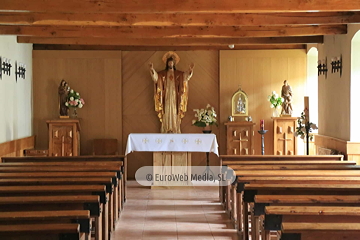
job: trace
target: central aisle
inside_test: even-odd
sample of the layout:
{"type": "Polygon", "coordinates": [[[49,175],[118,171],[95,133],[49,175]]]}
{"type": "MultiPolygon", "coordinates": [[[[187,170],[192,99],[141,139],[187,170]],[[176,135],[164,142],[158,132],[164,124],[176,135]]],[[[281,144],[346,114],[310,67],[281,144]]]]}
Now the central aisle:
{"type": "Polygon", "coordinates": [[[236,231],[232,226],[222,207],[219,202],[218,193],[218,188],[213,186],[201,187],[190,187],[171,189],[160,189],[152,190],[147,187],[139,186],[135,181],[128,181],[127,201],[118,223],[116,229],[112,235],[112,240],[136,239],[202,239],[206,240],[219,239],[223,240],[238,239],[236,231]]]}

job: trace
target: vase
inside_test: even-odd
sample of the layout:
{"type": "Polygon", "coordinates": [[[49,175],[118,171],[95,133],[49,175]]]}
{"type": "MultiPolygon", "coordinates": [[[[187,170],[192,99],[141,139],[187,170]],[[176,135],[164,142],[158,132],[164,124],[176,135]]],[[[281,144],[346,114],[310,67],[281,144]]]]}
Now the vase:
{"type": "Polygon", "coordinates": [[[77,114],[77,108],[75,108],[77,107],[73,108],[72,114],[72,118],[77,118],[78,117],[77,114]]]}
{"type": "Polygon", "coordinates": [[[211,133],[212,132],[211,127],[210,125],[203,127],[203,133],[211,133]]]}
{"type": "Polygon", "coordinates": [[[279,117],[280,115],[280,109],[278,108],[273,108],[272,117],[279,117]]]}

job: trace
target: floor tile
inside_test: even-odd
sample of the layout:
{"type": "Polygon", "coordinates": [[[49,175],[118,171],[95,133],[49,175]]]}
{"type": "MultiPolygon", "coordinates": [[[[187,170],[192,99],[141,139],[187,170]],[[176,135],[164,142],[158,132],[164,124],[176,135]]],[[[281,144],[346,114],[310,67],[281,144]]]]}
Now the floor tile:
{"type": "Polygon", "coordinates": [[[160,189],[152,189],[143,187],[132,181],[128,181],[127,201],[125,205],[115,229],[112,234],[111,240],[174,240],[187,239],[192,240],[196,239],[209,240],[239,240],[238,235],[231,222],[219,202],[218,193],[218,188],[213,186],[208,186],[204,187],[198,186],[192,187],[160,189]]]}

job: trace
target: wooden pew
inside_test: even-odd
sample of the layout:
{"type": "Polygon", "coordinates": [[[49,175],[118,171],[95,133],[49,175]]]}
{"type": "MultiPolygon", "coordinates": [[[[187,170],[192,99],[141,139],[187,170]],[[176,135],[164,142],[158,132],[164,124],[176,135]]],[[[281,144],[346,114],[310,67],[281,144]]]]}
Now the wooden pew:
{"type": "Polygon", "coordinates": [[[281,225],[284,223],[297,223],[301,222],[308,223],[347,223],[360,222],[360,208],[356,206],[357,207],[347,206],[265,206],[265,214],[262,221],[260,221],[260,226],[264,225],[264,228],[259,228],[262,234],[261,239],[270,239],[270,231],[281,231],[281,225]]]}
{"type": "MultiPolygon", "coordinates": [[[[42,217],[47,221],[51,218],[56,218],[59,222],[59,218],[71,217],[73,213],[85,212],[93,218],[95,219],[95,239],[103,239],[102,213],[104,208],[103,204],[100,204],[99,196],[91,195],[77,195],[75,196],[42,196],[20,197],[13,197],[9,196],[5,197],[0,197],[0,224],[3,225],[8,223],[15,224],[14,221],[19,220],[21,224],[27,224],[28,221],[34,219],[38,219],[42,217]],[[20,211],[32,211],[28,214],[24,215],[19,214],[20,211]],[[64,210],[68,210],[63,213],[58,213],[55,215],[56,211],[64,210]],[[49,214],[45,215],[41,214],[46,212],[49,211],[49,214]],[[5,218],[10,216],[11,220],[5,218]]],[[[86,222],[79,224],[86,224],[80,228],[85,228],[89,227],[86,222]]]]}
{"type": "Polygon", "coordinates": [[[23,212],[25,211],[17,212],[0,212],[0,226],[8,225],[12,225],[45,224],[43,223],[49,224],[49,223],[53,224],[62,223],[78,223],[80,226],[79,232],[85,234],[85,238],[90,240],[91,234],[90,235],[91,225],[90,212],[87,210],[68,210],[64,211],[35,211],[23,212]]]}
{"type": "MultiPolygon", "coordinates": [[[[123,172],[123,162],[121,161],[105,161],[101,161],[96,158],[92,158],[91,157],[92,161],[85,161],[85,158],[80,158],[80,161],[76,162],[69,161],[72,158],[65,158],[61,157],[62,161],[61,162],[57,162],[54,160],[58,160],[59,157],[35,157],[15,158],[9,157],[11,158],[3,158],[4,163],[0,165],[0,167],[23,167],[27,167],[31,166],[36,167],[42,166],[46,167],[53,166],[60,166],[65,167],[61,170],[63,170],[70,166],[74,169],[80,166],[86,166],[87,170],[88,168],[97,167],[94,169],[106,169],[117,172],[117,176],[120,183],[116,186],[118,186],[119,199],[116,199],[116,203],[119,207],[116,215],[118,216],[120,214],[120,210],[123,208],[123,204],[125,200],[125,186],[123,172]],[[119,170],[115,169],[119,167],[119,170]]],[[[117,159],[119,158],[108,158],[111,160],[117,159]]]]}
{"type": "MultiPolygon", "coordinates": [[[[298,176],[296,177],[318,176],[333,176],[337,177],[346,176],[344,177],[351,176],[360,176],[357,170],[336,171],[326,170],[285,170],[273,171],[265,170],[253,171],[245,170],[243,171],[235,171],[236,175],[240,177],[252,177],[252,178],[260,176],[261,177],[267,176],[274,177],[291,177],[298,176]]],[[[247,209],[242,207],[242,196],[243,198],[241,187],[241,182],[238,189],[237,194],[236,200],[236,204],[237,208],[233,210],[238,212],[237,216],[238,220],[238,224],[240,231],[243,221],[246,221],[246,219],[241,219],[241,214],[243,211],[247,211],[247,209]]],[[[244,235],[248,234],[245,230],[244,235]]],[[[242,215],[246,216],[247,212],[242,215]]]]}
{"type": "MultiPolygon", "coordinates": [[[[259,194],[264,195],[278,195],[290,194],[295,195],[308,194],[306,195],[313,194],[332,195],[336,194],[345,195],[355,195],[359,193],[360,184],[345,185],[347,184],[288,184],[287,185],[285,181],[284,184],[245,184],[244,199],[243,215],[244,233],[244,239],[248,239],[248,229],[247,227],[248,223],[247,218],[248,212],[248,208],[245,206],[250,203],[254,203],[254,199],[255,195],[259,194]]],[[[256,239],[258,232],[256,224],[252,224],[252,229],[255,229],[252,234],[253,239],[256,239]]],[[[258,223],[259,219],[252,215],[252,223],[258,223]]]]}
{"type": "Polygon", "coordinates": [[[110,194],[106,193],[105,186],[99,185],[74,185],[68,186],[48,185],[45,186],[0,186],[0,196],[6,197],[13,196],[53,196],[76,195],[97,195],[100,197],[100,201],[104,207],[104,211],[102,215],[103,231],[103,239],[108,240],[109,236],[109,225],[108,221],[109,219],[108,215],[109,211],[107,202],[110,194]]]}
{"type": "Polygon", "coordinates": [[[123,200],[125,203],[126,199],[126,192],[127,170],[127,160],[125,156],[123,155],[84,155],[80,156],[75,156],[53,157],[3,157],[1,158],[2,162],[23,162],[27,161],[36,162],[60,162],[58,161],[65,162],[81,162],[104,161],[109,161],[122,162],[123,166],[122,167],[121,174],[122,172],[121,181],[121,188],[123,200]]]}
{"type": "Polygon", "coordinates": [[[255,161],[243,160],[236,160],[232,161],[223,161],[223,166],[234,165],[245,165],[243,164],[250,165],[280,165],[284,164],[289,165],[297,165],[301,164],[306,165],[318,165],[322,164],[331,165],[356,165],[356,161],[347,161],[327,160],[320,160],[322,161],[316,160],[298,160],[300,161],[295,160],[289,161],[291,160],[281,160],[283,161],[275,160],[269,160],[265,161],[265,160],[261,161],[253,160],[255,161]]]}
{"type": "MultiPolygon", "coordinates": [[[[242,173],[243,174],[253,174],[251,176],[263,176],[260,174],[255,174],[261,171],[276,170],[279,172],[288,171],[289,174],[286,176],[292,176],[291,172],[298,170],[314,170],[318,169],[323,171],[324,170],[334,170],[359,169],[359,166],[353,165],[353,162],[349,162],[349,165],[342,165],[344,164],[336,165],[331,164],[329,165],[325,164],[321,165],[293,165],[293,164],[277,166],[271,165],[229,165],[230,168],[234,168],[236,176],[240,177],[242,173]],[[250,171],[255,170],[257,171],[250,171]]],[[[225,207],[225,210],[229,213],[233,220],[237,219],[236,218],[236,183],[232,184],[222,188],[221,193],[223,202],[225,207]]],[[[265,172],[275,176],[281,176],[279,175],[273,175],[272,172],[265,172]]]]}
{"type": "Polygon", "coordinates": [[[285,181],[290,184],[303,183],[303,184],[310,183],[337,183],[341,181],[345,183],[359,183],[360,185],[360,177],[332,177],[326,176],[328,177],[238,177],[238,182],[251,183],[267,183],[272,182],[270,183],[279,184],[284,183],[284,180],[285,181]]]}
{"type": "Polygon", "coordinates": [[[294,160],[298,161],[303,160],[314,160],[319,161],[326,160],[324,161],[333,160],[340,161],[344,160],[344,156],[342,155],[289,155],[220,155],[220,159],[223,161],[229,161],[236,160],[234,161],[242,160],[255,161],[253,160],[261,161],[265,160],[266,161],[285,161],[294,160]]]}
{"type": "Polygon", "coordinates": [[[0,225],[0,239],[13,240],[74,240],[85,240],[85,234],[81,233],[79,224],[73,223],[67,224],[27,224],[21,225],[17,224],[13,225],[0,225]]]}
{"type": "Polygon", "coordinates": [[[282,236],[281,240],[313,240],[324,239],[329,240],[349,239],[354,240],[360,238],[360,223],[282,223],[282,236]]]}
{"type": "MultiPolygon", "coordinates": [[[[65,166],[60,163],[60,166],[55,165],[58,163],[51,163],[50,162],[51,166],[47,165],[49,163],[35,163],[40,165],[38,166],[34,166],[33,163],[14,163],[18,165],[12,167],[8,167],[6,163],[0,165],[0,172],[8,173],[12,173],[33,172],[84,172],[116,172],[119,179],[120,175],[121,177],[120,167],[117,163],[113,163],[109,165],[105,164],[100,164],[102,163],[84,166],[78,165],[78,163],[74,164],[69,162],[69,166],[65,166]]],[[[110,200],[110,204],[115,204],[116,212],[115,216],[118,216],[120,208],[117,207],[119,202],[123,202],[120,192],[119,187],[113,196],[112,192],[110,195],[111,198],[114,198],[110,200]],[[114,197],[115,194],[118,197],[114,197]]],[[[112,221],[110,226],[115,226],[115,220],[114,223],[112,221]]],[[[113,207],[111,205],[110,211],[113,211],[113,207]]],[[[12,162],[7,164],[13,164],[12,162]]]]}
{"type": "Polygon", "coordinates": [[[229,165],[228,167],[234,170],[288,170],[286,169],[293,170],[344,170],[359,170],[360,166],[358,165],[351,164],[347,165],[329,165],[325,164],[313,165],[303,165],[305,164],[295,165],[294,164],[288,165],[284,164],[282,165],[229,165]]]}
{"type": "Polygon", "coordinates": [[[26,178],[12,179],[0,179],[0,186],[28,186],[51,185],[72,185],[76,184],[77,185],[103,185],[106,187],[106,191],[109,195],[109,208],[108,206],[109,212],[108,214],[109,218],[109,227],[113,230],[115,226],[115,221],[117,218],[116,212],[118,211],[114,196],[117,194],[117,189],[114,185],[111,178],[60,178],[62,179],[56,178],[26,178]]]}
{"type": "MultiPolygon", "coordinates": [[[[304,155],[306,156],[298,155],[283,155],[279,156],[275,155],[220,155],[220,166],[225,166],[235,164],[240,161],[243,162],[247,162],[252,163],[250,162],[258,161],[267,162],[272,162],[276,161],[277,162],[282,161],[287,162],[291,162],[295,161],[298,162],[307,161],[305,162],[313,161],[317,162],[321,161],[328,162],[335,162],[343,161],[343,155],[322,155],[310,156],[304,155]]],[[[220,202],[227,207],[227,203],[225,202],[226,188],[220,185],[219,190],[220,202]]]]}

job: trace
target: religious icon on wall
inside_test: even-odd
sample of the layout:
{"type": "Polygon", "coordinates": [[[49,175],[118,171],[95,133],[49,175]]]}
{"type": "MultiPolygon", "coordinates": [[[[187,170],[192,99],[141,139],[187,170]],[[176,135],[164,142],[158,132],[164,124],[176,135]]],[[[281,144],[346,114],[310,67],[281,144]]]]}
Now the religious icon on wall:
{"type": "Polygon", "coordinates": [[[161,123],[161,133],[181,133],[180,126],[182,118],[184,117],[187,110],[188,92],[189,91],[188,82],[193,74],[194,64],[191,63],[188,70],[184,72],[176,69],[176,66],[180,60],[179,56],[174,52],[167,52],[162,59],[165,65],[165,69],[158,72],[154,70],[153,64],[149,62],[150,72],[151,76],[154,82],[154,93],[155,109],[161,123]]]}
{"type": "Polygon", "coordinates": [[[233,94],[232,99],[232,116],[247,116],[248,114],[248,98],[246,93],[239,87],[239,89],[233,94]]]}

